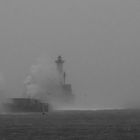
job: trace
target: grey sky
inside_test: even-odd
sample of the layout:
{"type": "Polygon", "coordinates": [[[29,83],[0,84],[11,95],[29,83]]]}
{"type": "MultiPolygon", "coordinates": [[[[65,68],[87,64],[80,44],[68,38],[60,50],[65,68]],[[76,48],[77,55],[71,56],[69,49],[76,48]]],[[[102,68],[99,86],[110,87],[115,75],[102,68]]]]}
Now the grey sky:
{"type": "Polygon", "coordinates": [[[12,96],[15,95],[21,95],[23,91],[23,83],[26,77],[32,64],[36,62],[36,59],[46,52],[46,54],[54,59],[57,55],[62,54],[67,61],[67,69],[69,76],[69,81],[71,81],[76,95],[81,95],[78,100],[85,104],[96,108],[103,107],[118,107],[124,102],[133,98],[133,100],[140,99],[140,1],[136,0],[1,0],[0,3],[0,71],[3,75],[6,86],[7,94],[12,96]]]}

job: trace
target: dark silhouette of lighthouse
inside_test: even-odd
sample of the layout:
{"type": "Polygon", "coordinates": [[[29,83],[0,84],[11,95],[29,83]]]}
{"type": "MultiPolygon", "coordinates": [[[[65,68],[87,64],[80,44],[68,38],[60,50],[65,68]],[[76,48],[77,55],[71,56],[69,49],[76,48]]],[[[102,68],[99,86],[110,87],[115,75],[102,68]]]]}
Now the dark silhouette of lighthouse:
{"type": "Polygon", "coordinates": [[[63,67],[64,62],[65,62],[62,58],[62,56],[58,56],[56,61],[55,62],[56,64],[59,77],[59,82],[62,89],[62,92],[64,101],[69,102],[71,102],[72,101],[74,96],[73,97],[72,90],[71,84],[67,84],[66,81],[66,72],[64,72],[63,67]]]}
{"type": "Polygon", "coordinates": [[[55,62],[57,65],[57,69],[59,77],[59,81],[61,85],[65,85],[65,79],[66,75],[63,69],[64,59],[63,61],[62,56],[58,56],[56,61],[55,62]]]}

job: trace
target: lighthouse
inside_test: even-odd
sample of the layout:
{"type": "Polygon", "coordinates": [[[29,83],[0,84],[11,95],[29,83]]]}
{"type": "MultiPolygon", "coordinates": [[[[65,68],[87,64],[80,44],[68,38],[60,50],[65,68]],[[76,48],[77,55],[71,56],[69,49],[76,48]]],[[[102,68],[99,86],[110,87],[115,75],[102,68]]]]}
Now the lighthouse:
{"type": "Polygon", "coordinates": [[[59,81],[60,85],[65,85],[65,73],[63,69],[64,59],[63,61],[62,56],[58,56],[56,61],[55,62],[57,66],[57,69],[59,77],[59,81]]]}
{"type": "Polygon", "coordinates": [[[60,86],[62,90],[62,96],[59,97],[62,99],[64,100],[62,101],[69,103],[73,100],[74,96],[72,93],[72,89],[71,84],[66,83],[66,73],[63,69],[63,65],[65,61],[62,59],[62,56],[58,56],[56,61],[55,62],[57,67],[57,71],[59,76],[59,80],[60,86]]]}

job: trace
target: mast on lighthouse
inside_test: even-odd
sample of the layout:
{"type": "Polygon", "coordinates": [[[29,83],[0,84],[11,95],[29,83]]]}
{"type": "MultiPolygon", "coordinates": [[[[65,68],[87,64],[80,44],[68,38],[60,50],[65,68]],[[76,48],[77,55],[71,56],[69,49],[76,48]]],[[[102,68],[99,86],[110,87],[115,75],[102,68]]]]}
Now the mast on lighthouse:
{"type": "Polygon", "coordinates": [[[57,66],[57,72],[58,70],[60,84],[63,85],[65,84],[65,71],[64,73],[63,69],[64,59],[63,61],[62,56],[58,56],[56,61],[55,62],[57,66]]]}

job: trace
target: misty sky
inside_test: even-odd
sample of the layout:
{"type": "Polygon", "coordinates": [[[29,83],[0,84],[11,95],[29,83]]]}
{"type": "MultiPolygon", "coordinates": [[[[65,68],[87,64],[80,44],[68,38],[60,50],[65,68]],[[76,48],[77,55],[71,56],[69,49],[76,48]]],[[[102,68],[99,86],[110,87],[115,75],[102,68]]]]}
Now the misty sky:
{"type": "Polygon", "coordinates": [[[68,81],[72,83],[74,92],[78,97],[77,102],[81,103],[82,105],[96,108],[109,107],[118,107],[130,100],[136,101],[134,100],[140,101],[140,0],[1,0],[0,3],[0,72],[1,88],[4,88],[6,92],[5,94],[11,96],[20,95],[23,93],[24,87],[23,83],[30,70],[30,68],[40,56],[45,54],[53,59],[60,54],[64,56],[66,61],[66,67],[69,79],[68,81]]]}

